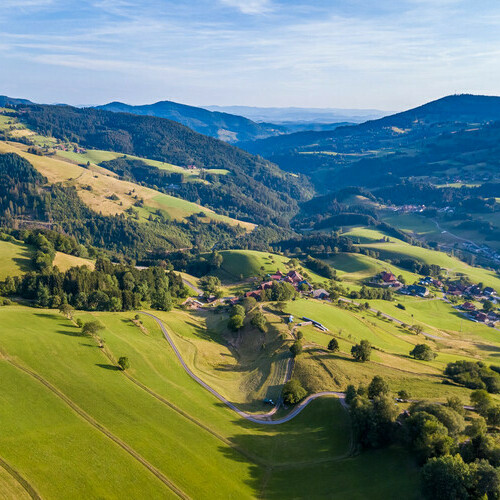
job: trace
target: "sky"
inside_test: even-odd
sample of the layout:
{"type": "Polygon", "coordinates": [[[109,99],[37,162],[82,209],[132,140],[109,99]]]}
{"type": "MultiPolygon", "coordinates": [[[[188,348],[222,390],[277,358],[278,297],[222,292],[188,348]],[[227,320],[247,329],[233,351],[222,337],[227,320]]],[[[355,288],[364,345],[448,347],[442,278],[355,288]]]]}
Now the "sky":
{"type": "Polygon", "coordinates": [[[409,108],[446,95],[457,93],[500,95],[500,2],[496,0],[309,0],[46,0],[0,0],[0,94],[48,103],[101,104],[116,100],[134,104],[144,104],[166,99],[193,105],[238,105],[280,107],[367,108],[396,111],[409,108]]]}

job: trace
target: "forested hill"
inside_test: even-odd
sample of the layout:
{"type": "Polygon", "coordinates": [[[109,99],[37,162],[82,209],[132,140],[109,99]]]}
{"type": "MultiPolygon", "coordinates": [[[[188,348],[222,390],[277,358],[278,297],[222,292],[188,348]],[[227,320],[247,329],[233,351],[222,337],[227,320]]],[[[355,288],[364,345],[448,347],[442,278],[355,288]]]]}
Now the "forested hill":
{"type": "Polygon", "coordinates": [[[272,137],[241,145],[248,151],[268,156],[293,149],[300,149],[324,147],[335,147],[337,151],[352,152],[358,152],[364,148],[369,148],[391,145],[404,145],[423,138],[435,137],[443,133],[459,130],[467,125],[480,124],[500,120],[500,97],[463,94],[447,96],[412,109],[353,126],[340,127],[332,131],[314,132],[298,132],[292,135],[285,135],[277,137],[272,137]]]}
{"type": "Polygon", "coordinates": [[[259,223],[285,224],[297,210],[298,202],[308,198],[312,192],[306,179],[283,172],[276,165],[216,139],[195,132],[179,123],[161,118],[112,112],[90,108],[80,109],[68,106],[31,105],[18,107],[20,118],[27,126],[41,134],[71,141],[87,148],[110,150],[171,163],[182,166],[194,165],[200,168],[229,170],[229,175],[211,175],[209,183],[191,183],[185,195],[189,201],[196,201],[234,217],[259,223]]]}
{"type": "Polygon", "coordinates": [[[201,108],[182,104],[170,101],[162,101],[152,104],[134,106],[119,102],[112,102],[95,108],[115,112],[122,112],[140,115],[153,116],[170,119],[187,126],[197,132],[232,143],[258,139],[285,133],[286,129],[277,125],[258,123],[244,117],[228,113],[211,111],[201,108]]]}

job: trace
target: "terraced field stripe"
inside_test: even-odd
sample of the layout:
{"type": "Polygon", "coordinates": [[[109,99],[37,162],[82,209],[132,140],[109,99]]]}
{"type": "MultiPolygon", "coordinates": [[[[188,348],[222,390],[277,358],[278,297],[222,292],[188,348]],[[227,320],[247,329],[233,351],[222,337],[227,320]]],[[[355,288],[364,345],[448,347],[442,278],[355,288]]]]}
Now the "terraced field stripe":
{"type": "Polygon", "coordinates": [[[37,373],[18,364],[10,358],[5,358],[11,365],[29,375],[41,383],[71,408],[76,413],[91,425],[105,435],[133,457],[145,467],[179,497],[187,500],[191,498],[186,494],[171,481],[166,476],[143,457],[130,446],[112,433],[77,405],[67,396],[37,373]]]}
{"type": "Polygon", "coordinates": [[[6,470],[23,488],[29,495],[33,500],[42,500],[42,499],[33,486],[15,469],[4,460],[0,456],[0,466],[6,470]]]}

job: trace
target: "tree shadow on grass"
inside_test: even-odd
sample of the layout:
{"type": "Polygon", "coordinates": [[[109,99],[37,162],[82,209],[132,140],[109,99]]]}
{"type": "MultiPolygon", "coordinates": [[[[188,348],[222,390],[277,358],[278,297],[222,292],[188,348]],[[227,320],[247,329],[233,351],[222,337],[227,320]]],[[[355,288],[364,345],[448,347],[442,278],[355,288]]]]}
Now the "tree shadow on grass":
{"type": "Polygon", "coordinates": [[[117,366],[109,364],[99,364],[99,363],[95,365],[98,366],[98,367],[112,371],[121,371],[121,368],[117,366]]]}
{"type": "Polygon", "coordinates": [[[59,334],[60,334],[73,337],[86,337],[80,331],[62,330],[56,330],[55,332],[59,334]]]}

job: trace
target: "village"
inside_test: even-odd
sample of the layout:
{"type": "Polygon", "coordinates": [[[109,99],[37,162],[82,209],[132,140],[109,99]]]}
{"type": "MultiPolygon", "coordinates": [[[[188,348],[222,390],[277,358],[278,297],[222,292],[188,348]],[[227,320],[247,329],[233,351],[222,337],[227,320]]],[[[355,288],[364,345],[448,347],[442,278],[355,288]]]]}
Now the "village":
{"type": "Polygon", "coordinates": [[[370,286],[389,288],[403,295],[410,295],[425,298],[430,297],[432,287],[434,292],[440,292],[443,294],[442,299],[453,303],[457,302],[461,299],[466,301],[462,304],[458,304],[454,307],[463,313],[471,321],[484,323],[493,328],[500,319],[500,314],[495,311],[495,305],[500,304],[500,297],[498,297],[496,290],[489,286],[485,287],[480,284],[465,283],[460,280],[442,280],[427,276],[423,278],[417,283],[406,286],[392,272],[383,271],[368,282],[370,286]]]}

